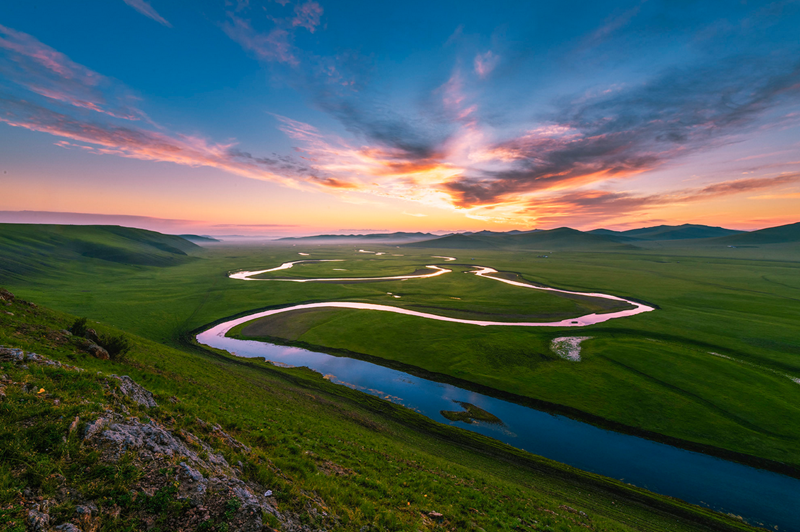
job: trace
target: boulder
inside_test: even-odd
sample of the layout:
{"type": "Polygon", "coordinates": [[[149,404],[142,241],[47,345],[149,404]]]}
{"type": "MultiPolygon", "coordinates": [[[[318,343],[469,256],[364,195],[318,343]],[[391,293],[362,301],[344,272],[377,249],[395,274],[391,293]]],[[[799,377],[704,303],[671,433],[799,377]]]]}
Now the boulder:
{"type": "Polygon", "coordinates": [[[93,329],[91,328],[87,328],[83,336],[87,339],[95,343],[99,343],[99,336],[97,332],[93,329]]]}
{"type": "Polygon", "coordinates": [[[6,289],[0,288],[0,301],[8,302],[12,302],[15,300],[15,296],[10,292],[6,289]]]}
{"type": "Polygon", "coordinates": [[[100,346],[92,342],[86,349],[87,352],[96,358],[103,360],[109,360],[110,356],[107,350],[100,346]]]}

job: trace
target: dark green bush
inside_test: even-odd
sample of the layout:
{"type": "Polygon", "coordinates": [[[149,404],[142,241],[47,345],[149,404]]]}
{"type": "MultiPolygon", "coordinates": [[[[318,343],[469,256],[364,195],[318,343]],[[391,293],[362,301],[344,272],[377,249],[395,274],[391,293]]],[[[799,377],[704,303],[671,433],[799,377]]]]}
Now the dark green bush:
{"type": "Polygon", "coordinates": [[[107,350],[111,359],[119,361],[124,360],[131,348],[131,344],[127,337],[123,335],[114,335],[104,334],[100,336],[100,345],[107,350]]]}
{"type": "Polygon", "coordinates": [[[82,337],[84,336],[87,330],[87,317],[83,317],[75,320],[73,324],[70,329],[70,332],[74,335],[82,337]]]}

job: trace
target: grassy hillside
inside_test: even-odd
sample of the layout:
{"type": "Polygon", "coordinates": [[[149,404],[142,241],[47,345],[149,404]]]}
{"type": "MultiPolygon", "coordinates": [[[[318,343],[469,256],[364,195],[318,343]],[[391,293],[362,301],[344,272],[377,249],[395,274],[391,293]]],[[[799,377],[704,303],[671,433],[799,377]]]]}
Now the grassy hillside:
{"type": "MultiPolygon", "coordinates": [[[[87,370],[83,372],[29,356],[25,362],[1,361],[0,456],[0,529],[23,532],[31,511],[49,516],[51,526],[71,522],[87,529],[122,530],[194,528],[219,531],[237,529],[254,520],[285,530],[569,530],[630,531],[747,530],[751,528],[734,519],[533,456],[486,438],[437,423],[388,402],[326,381],[319,375],[303,369],[283,369],[255,360],[244,360],[197,347],[178,350],[127,333],[133,348],[125,361],[98,360],[82,352],[80,340],[63,332],[76,318],[15,299],[0,311],[0,343],[87,370]],[[88,436],[95,421],[112,416],[125,426],[165,432],[186,454],[197,450],[199,463],[208,464],[212,453],[225,458],[225,473],[241,480],[250,492],[273,491],[266,501],[281,516],[249,514],[241,491],[211,492],[201,513],[184,494],[197,483],[180,463],[192,461],[185,456],[147,453],[133,442],[127,453],[114,458],[108,445],[88,436]],[[158,406],[149,408],[127,399],[111,374],[127,375],[153,393],[158,406]]],[[[99,334],[125,334],[104,324],[94,322],[99,334]]]]}
{"type": "Polygon", "coordinates": [[[800,243],[800,222],[792,224],[759,230],[751,232],[713,239],[709,244],[736,245],[752,245],[775,244],[796,244],[800,243]]]}
{"type": "Polygon", "coordinates": [[[712,238],[733,235],[741,233],[743,231],[732,230],[719,227],[691,224],[682,224],[684,225],[674,226],[665,225],[622,231],[615,231],[604,229],[590,231],[588,233],[608,236],[623,242],[629,242],[637,240],[683,240],[703,238],[712,238]]]}
{"type": "Polygon", "coordinates": [[[181,264],[191,260],[190,253],[200,250],[199,246],[180,237],[145,230],[114,226],[88,226],[13,224],[0,224],[0,280],[16,278],[21,279],[37,274],[47,274],[47,270],[56,265],[60,268],[79,269],[81,264],[113,263],[127,265],[154,266],[164,266],[181,264]]]}

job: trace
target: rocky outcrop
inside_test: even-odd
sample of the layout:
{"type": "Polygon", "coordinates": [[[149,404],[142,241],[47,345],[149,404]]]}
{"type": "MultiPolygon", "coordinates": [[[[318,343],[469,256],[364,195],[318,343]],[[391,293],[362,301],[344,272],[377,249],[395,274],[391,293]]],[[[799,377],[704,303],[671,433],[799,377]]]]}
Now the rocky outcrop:
{"type": "Polygon", "coordinates": [[[139,405],[152,408],[158,406],[153,396],[153,394],[132,380],[129,376],[125,375],[123,376],[111,375],[111,377],[119,380],[119,388],[123,395],[128,397],[139,405]]]}
{"type": "MultiPolygon", "coordinates": [[[[215,530],[223,523],[230,531],[258,532],[274,530],[270,524],[288,532],[320,532],[295,513],[280,512],[270,487],[241,478],[243,465],[231,466],[223,455],[197,435],[182,429],[173,430],[156,420],[143,421],[137,417],[128,415],[128,409],[117,400],[97,417],[80,427],[80,418],[76,417],[65,430],[65,438],[79,430],[82,446],[97,450],[100,463],[116,464],[123,460],[139,469],[140,477],[129,490],[133,497],[152,498],[167,491],[173,500],[182,504],[182,510],[163,523],[163,516],[148,514],[143,505],[128,509],[125,517],[141,524],[143,528],[162,527],[166,530],[187,531],[201,529],[215,530]]],[[[56,494],[53,499],[45,499],[27,488],[24,494],[27,530],[34,531],[92,532],[102,529],[103,520],[120,518],[121,508],[81,497],[79,487],[70,485],[59,473],[56,494]],[[64,508],[65,502],[74,505],[75,511],[71,516],[52,512],[52,507],[64,508]]],[[[98,377],[113,395],[117,391],[143,407],[150,408],[157,406],[152,393],[127,376],[112,375],[108,380],[98,377]]],[[[21,349],[0,346],[0,361],[11,362],[21,369],[31,364],[52,366],[77,371],[83,370],[21,349]]],[[[197,419],[197,423],[207,439],[238,453],[250,453],[250,448],[237,440],[218,426],[197,419]]],[[[324,502],[313,494],[307,494],[310,503],[306,510],[313,519],[324,519],[335,525],[335,519],[317,510],[317,506],[324,507],[324,502]]],[[[26,384],[9,380],[0,375],[0,391],[5,384],[17,386],[31,393],[37,393],[36,386],[28,390],[26,384]]]]}

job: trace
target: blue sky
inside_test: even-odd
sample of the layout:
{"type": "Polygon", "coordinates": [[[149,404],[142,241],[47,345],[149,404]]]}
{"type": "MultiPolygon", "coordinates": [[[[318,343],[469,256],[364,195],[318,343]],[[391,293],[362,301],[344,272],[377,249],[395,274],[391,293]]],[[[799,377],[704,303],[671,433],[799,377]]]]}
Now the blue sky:
{"type": "Polygon", "coordinates": [[[18,220],[17,211],[84,213],[152,220],[151,228],[227,232],[305,233],[326,230],[430,230],[623,227],[689,222],[752,228],[795,222],[800,208],[800,6],[799,2],[425,2],[205,1],[188,4],[158,0],[107,0],[95,2],[8,2],[0,6],[0,207],[0,220],[18,220]]]}

